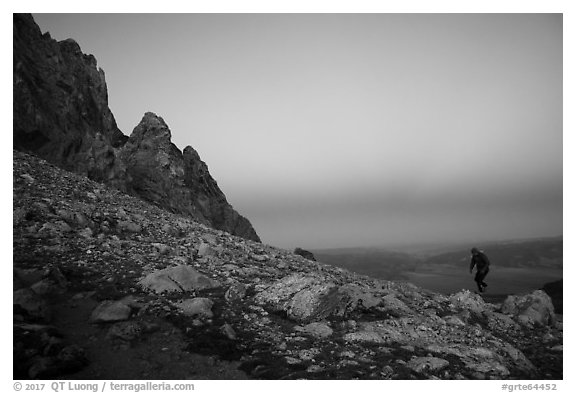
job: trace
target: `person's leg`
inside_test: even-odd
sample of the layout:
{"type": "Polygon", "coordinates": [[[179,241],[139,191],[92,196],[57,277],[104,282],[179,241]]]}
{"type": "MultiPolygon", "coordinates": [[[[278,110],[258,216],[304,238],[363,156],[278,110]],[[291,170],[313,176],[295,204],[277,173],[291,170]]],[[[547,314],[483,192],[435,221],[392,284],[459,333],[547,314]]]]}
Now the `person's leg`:
{"type": "Polygon", "coordinates": [[[489,270],[487,267],[486,269],[482,271],[480,278],[481,285],[484,287],[485,287],[489,286],[484,282],[484,280],[487,275],[489,271],[489,270]]]}
{"type": "Polygon", "coordinates": [[[480,271],[477,271],[474,279],[478,287],[479,292],[483,292],[482,280],[481,273],[480,271]]]}

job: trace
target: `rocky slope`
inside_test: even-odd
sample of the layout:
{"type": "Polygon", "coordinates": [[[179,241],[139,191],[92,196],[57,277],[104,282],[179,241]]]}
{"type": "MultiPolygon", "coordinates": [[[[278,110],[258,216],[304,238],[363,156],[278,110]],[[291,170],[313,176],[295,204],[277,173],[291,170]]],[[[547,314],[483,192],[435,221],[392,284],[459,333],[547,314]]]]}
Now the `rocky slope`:
{"type": "Polygon", "coordinates": [[[14,328],[14,378],[119,379],[215,379],[219,378],[320,379],[562,379],[562,316],[555,314],[549,297],[541,290],[525,296],[510,297],[498,305],[485,303],[479,295],[465,291],[448,296],[426,291],[409,284],[374,279],[309,260],[301,256],[210,228],[184,215],[174,214],[83,177],[60,169],[37,158],[15,151],[13,176],[14,328]]]}
{"type": "Polygon", "coordinates": [[[237,213],[228,202],[196,152],[189,145],[182,153],[170,140],[171,134],[164,120],[151,113],[146,113],[129,138],[120,131],[109,108],[105,76],[93,55],[83,54],[78,44],[72,39],[57,42],[47,33],[43,35],[31,16],[26,14],[13,14],[13,76],[14,118],[13,131],[14,149],[31,152],[62,168],[84,175],[151,202],[171,211],[187,214],[208,225],[248,239],[259,241],[258,236],[249,221],[237,213]]]}

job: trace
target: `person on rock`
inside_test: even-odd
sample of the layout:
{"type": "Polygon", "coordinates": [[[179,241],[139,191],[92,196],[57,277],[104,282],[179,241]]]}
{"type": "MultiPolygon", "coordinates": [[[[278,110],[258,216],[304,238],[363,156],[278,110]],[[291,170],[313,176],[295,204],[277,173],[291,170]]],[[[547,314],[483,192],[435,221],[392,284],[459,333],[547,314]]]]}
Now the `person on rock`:
{"type": "Polygon", "coordinates": [[[476,274],[474,280],[478,286],[479,292],[484,292],[487,285],[484,280],[489,271],[490,262],[486,254],[475,247],[471,249],[471,255],[470,272],[471,274],[475,265],[476,267],[476,274]]]}

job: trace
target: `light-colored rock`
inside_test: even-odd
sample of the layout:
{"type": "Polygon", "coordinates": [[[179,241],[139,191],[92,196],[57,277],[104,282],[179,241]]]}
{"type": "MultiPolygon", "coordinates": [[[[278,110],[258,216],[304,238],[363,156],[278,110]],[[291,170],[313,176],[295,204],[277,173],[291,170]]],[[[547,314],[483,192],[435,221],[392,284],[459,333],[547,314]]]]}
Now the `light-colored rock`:
{"type": "Polygon", "coordinates": [[[484,312],[490,310],[490,307],[486,304],[481,296],[477,294],[471,292],[467,290],[463,290],[449,297],[449,300],[453,306],[454,306],[458,309],[462,309],[467,310],[473,314],[480,315],[484,312]]]}
{"type": "Polygon", "coordinates": [[[330,337],[333,333],[333,331],[327,324],[320,322],[313,322],[302,327],[298,326],[293,329],[300,332],[311,336],[318,339],[322,339],[330,337]]]}
{"type": "Polygon", "coordinates": [[[205,257],[212,256],[216,255],[216,254],[215,250],[208,244],[203,242],[199,245],[198,250],[198,256],[205,257]]]}
{"type": "Polygon", "coordinates": [[[119,221],[117,225],[117,226],[119,230],[128,232],[133,233],[139,233],[142,231],[142,227],[139,225],[131,221],[119,221]]]}
{"type": "Polygon", "coordinates": [[[250,256],[252,257],[251,258],[256,261],[261,262],[265,262],[268,260],[268,256],[263,254],[254,254],[250,256]]]}
{"type": "Polygon", "coordinates": [[[400,300],[392,294],[388,294],[382,298],[382,303],[380,307],[382,310],[393,315],[397,317],[403,316],[410,315],[414,313],[404,302],[400,300]]]}
{"type": "Polygon", "coordinates": [[[419,357],[410,360],[406,366],[414,371],[418,373],[433,372],[438,371],[448,366],[449,362],[445,359],[434,357],[419,357]]]}
{"type": "Polygon", "coordinates": [[[379,323],[366,322],[360,324],[360,330],[356,332],[352,332],[344,335],[344,340],[348,342],[361,342],[381,344],[396,343],[406,343],[409,341],[409,337],[404,335],[399,329],[391,326],[383,325],[379,323]]]}
{"type": "Polygon", "coordinates": [[[91,315],[90,320],[91,322],[96,323],[112,322],[121,321],[127,320],[130,316],[131,312],[131,308],[127,305],[122,302],[118,301],[103,301],[95,308],[91,315]]]}
{"type": "Polygon", "coordinates": [[[207,298],[194,298],[192,299],[186,299],[176,303],[176,307],[182,310],[183,314],[187,316],[193,317],[197,317],[201,319],[209,319],[213,317],[212,306],[213,308],[214,302],[207,298]]]}
{"type": "Polygon", "coordinates": [[[218,287],[220,284],[216,281],[200,273],[191,267],[184,265],[171,267],[156,271],[154,271],[138,282],[143,288],[157,293],[168,292],[177,292],[197,290],[218,287]]]}
{"type": "Polygon", "coordinates": [[[152,243],[152,245],[155,249],[160,255],[166,255],[170,253],[171,249],[170,247],[164,244],[160,243],[152,243]]]}
{"type": "Polygon", "coordinates": [[[332,314],[341,305],[342,295],[338,293],[336,285],[331,282],[322,280],[310,275],[294,274],[277,281],[261,292],[255,297],[255,301],[274,311],[284,311],[289,318],[298,322],[310,322],[322,320],[332,314]]]}
{"type": "Polygon", "coordinates": [[[232,326],[227,323],[226,323],[220,327],[220,332],[229,339],[232,340],[236,340],[237,336],[236,333],[232,327],[232,326]]]}
{"type": "Polygon", "coordinates": [[[501,379],[509,376],[510,372],[507,367],[496,361],[479,361],[474,359],[464,358],[463,361],[466,367],[470,370],[474,371],[477,374],[474,374],[476,379],[483,379],[482,376],[486,377],[487,375],[491,375],[501,379]]]}
{"type": "Polygon", "coordinates": [[[503,314],[499,312],[489,312],[485,314],[488,326],[492,331],[506,333],[511,333],[511,332],[519,329],[519,324],[516,322],[508,315],[503,314]]]}
{"type": "Polygon", "coordinates": [[[335,307],[334,314],[342,317],[359,308],[367,310],[377,307],[381,304],[382,300],[379,296],[375,296],[370,289],[356,284],[347,284],[338,288],[339,302],[335,307]]]}
{"type": "Polygon", "coordinates": [[[446,323],[447,324],[452,326],[461,327],[466,325],[460,318],[454,315],[449,315],[443,318],[446,323]]]}
{"type": "Polygon", "coordinates": [[[515,319],[522,325],[529,327],[550,325],[555,323],[555,316],[553,304],[549,296],[543,290],[537,290],[529,294],[522,296],[509,296],[503,303],[501,307],[502,313],[511,315],[515,319]]]}
{"type": "Polygon", "coordinates": [[[88,239],[92,237],[93,236],[93,232],[91,228],[87,227],[82,229],[81,229],[78,231],[78,235],[84,238],[88,239]]]}

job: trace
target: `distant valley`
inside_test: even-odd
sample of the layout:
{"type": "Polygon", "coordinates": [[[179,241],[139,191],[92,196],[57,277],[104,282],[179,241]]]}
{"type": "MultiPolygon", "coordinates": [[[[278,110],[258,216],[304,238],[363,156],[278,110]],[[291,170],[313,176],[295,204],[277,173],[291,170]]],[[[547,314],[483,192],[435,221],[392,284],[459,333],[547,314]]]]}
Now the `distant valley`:
{"type": "MultiPolygon", "coordinates": [[[[397,248],[351,248],[312,250],[318,261],[377,278],[410,282],[427,289],[447,294],[464,289],[475,290],[473,276],[469,272],[470,253],[468,244],[431,245],[397,248]]],[[[487,295],[499,297],[504,295],[522,293],[541,288],[547,283],[563,279],[563,237],[548,238],[486,242],[478,245],[490,258],[492,265],[487,280],[490,286],[487,295]]]]}

